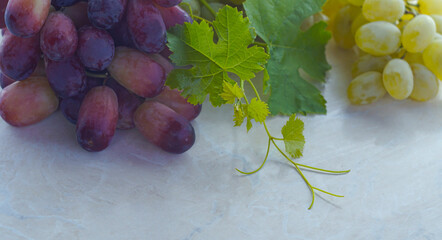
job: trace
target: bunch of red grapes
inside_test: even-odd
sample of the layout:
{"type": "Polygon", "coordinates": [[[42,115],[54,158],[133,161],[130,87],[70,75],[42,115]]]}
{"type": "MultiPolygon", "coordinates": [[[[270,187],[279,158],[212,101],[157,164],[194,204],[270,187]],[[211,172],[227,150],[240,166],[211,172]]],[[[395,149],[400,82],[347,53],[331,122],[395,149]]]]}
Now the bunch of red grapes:
{"type": "Polygon", "coordinates": [[[195,132],[190,122],[198,116],[201,110],[201,105],[192,105],[176,91],[165,87],[166,76],[174,69],[168,58],[170,53],[166,45],[166,30],[175,25],[193,21],[188,14],[176,5],[182,0],[92,0],[86,1],[72,0],[0,0],[0,10],[4,17],[0,21],[1,32],[0,47],[0,82],[3,89],[0,94],[0,116],[12,126],[21,127],[36,123],[46,118],[59,109],[68,120],[76,125],[77,142],[86,150],[95,152],[103,150],[108,147],[117,129],[126,129],[137,128],[150,142],[171,153],[182,153],[191,148],[195,141],[195,132]]]}

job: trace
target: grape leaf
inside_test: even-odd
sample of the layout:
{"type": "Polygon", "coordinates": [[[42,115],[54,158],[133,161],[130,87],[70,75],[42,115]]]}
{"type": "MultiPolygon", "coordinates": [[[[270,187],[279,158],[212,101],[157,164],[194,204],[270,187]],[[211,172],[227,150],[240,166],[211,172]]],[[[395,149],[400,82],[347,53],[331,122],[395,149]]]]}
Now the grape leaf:
{"type": "Polygon", "coordinates": [[[208,94],[210,95],[210,100],[214,106],[220,106],[227,101],[221,97],[223,90],[223,82],[235,83],[228,75],[228,73],[233,73],[243,80],[248,80],[254,78],[256,73],[262,71],[266,62],[269,57],[263,48],[255,46],[249,47],[253,42],[256,36],[250,25],[248,18],[244,18],[242,13],[235,8],[227,6],[218,12],[216,19],[212,24],[213,28],[206,21],[189,23],[185,23],[183,26],[179,25],[168,31],[168,46],[173,53],[171,56],[172,61],[179,66],[187,66],[192,65],[192,69],[176,69],[168,77],[167,83],[170,87],[182,90],[184,96],[189,97],[189,101],[195,104],[203,102],[208,94]],[[214,28],[217,35],[218,41],[214,42],[214,32],[214,28]]]}
{"type": "Polygon", "coordinates": [[[280,113],[290,115],[296,113],[326,113],[325,100],[318,89],[300,76],[299,70],[302,69],[316,80],[321,82],[325,81],[325,74],[330,68],[325,56],[325,46],[330,38],[330,33],[326,31],[326,24],[321,22],[304,32],[299,29],[304,19],[320,11],[326,0],[247,0],[244,5],[247,15],[255,28],[257,33],[268,45],[271,57],[266,67],[270,78],[268,83],[270,90],[269,106],[271,114],[276,114],[280,113]]]}
{"type": "Polygon", "coordinates": [[[304,123],[298,117],[297,119],[295,114],[293,114],[288,121],[281,131],[284,138],[285,148],[286,148],[286,152],[290,154],[291,157],[296,158],[302,157],[302,154],[305,143],[305,138],[303,134],[304,127],[304,123]]]}
{"type": "Polygon", "coordinates": [[[263,123],[266,119],[267,117],[270,113],[269,112],[267,103],[257,99],[258,98],[253,98],[247,108],[247,112],[249,117],[257,122],[263,123]]]}
{"type": "Polygon", "coordinates": [[[224,83],[223,81],[223,91],[220,95],[226,102],[228,104],[234,104],[236,99],[242,99],[244,96],[244,94],[240,87],[235,83],[233,84],[230,83],[225,81],[224,83]]]}

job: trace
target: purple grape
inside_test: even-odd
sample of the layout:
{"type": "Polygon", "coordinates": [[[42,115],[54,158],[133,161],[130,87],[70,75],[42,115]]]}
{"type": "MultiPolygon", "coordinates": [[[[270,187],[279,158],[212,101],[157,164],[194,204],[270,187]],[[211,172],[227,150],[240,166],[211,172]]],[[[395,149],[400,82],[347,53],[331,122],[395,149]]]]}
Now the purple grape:
{"type": "Polygon", "coordinates": [[[57,7],[67,7],[73,5],[78,2],[80,1],[78,0],[52,0],[51,3],[53,5],[57,7]]]}
{"type": "Polygon", "coordinates": [[[195,133],[193,128],[187,119],[177,113],[168,107],[158,102],[153,101],[149,101],[142,104],[136,111],[134,117],[134,121],[137,128],[149,141],[168,152],[177,154],[184,153],[192,147],[195,141],[195,133]]]}
{"type": "Polygon", "coordinates": [[[164,48],[166,43],[166,28],[161,16],[160,12],[151,1],[139,0],[129,0],[127,14],[127,18],[128,28],[133,40],[135,44],[138,49],[147,53],[157,53],[161,52],[164,48]]]}
{"type": "Polygon", "coordinates": [[[37,35],[30,38],[21,38],[14,35],[7,29],[5,29],[3,34],[2,41],[0,41],[0,69],[2,73],[15,80],[23,80],[29,77],[34,71],[37,65],[40,58],[41,53],[39,43],[39,36],[37,35]]]}
{"type": "Polygon", "coordinates": [[[114,59],[108,69],[111,76],[127,89],[141,97],[146,98],[150,98],[154,97],[160,93],[164,87],[164,84],[166,80],[166,74],[164,68],[146,54],[134,49],[132,49],[125,47],[117,47],[114,59]]]}
{"type": "Polygon", "coordinates": [[[70,122],[74,124],[76,124],[78,119],[79,110],[82,102],[84,98],[89,91],[91,89],[95,87],[103,85],[103,80],[98,78],[92,78],[88,77],[87,80],[87,86],[85,90],[84,90],[79,94],[75,96],[67,98],[61,100],[60,107],[60,109],[65,118],[70,122]]]}
{"type": "Polygon", "coordinates": [[[186,22],[191,22],[192,24],[193,20],[189,15],[189,14],[178,6],[177,6],[167,8],[161,7],[157,7],[160,11],[167,30],[176,25],[182,25],[186,22]]]}
{"type": "Polygon", "coordinates": [[[170,8],[179,4],[183,0],[154,0],[156,4],[160,5],[162,7],[166,8],[170,8]]]}
{"type": "Polygon", "coordinates": [[[80,108],[76,127],[77,141],[85,150],[93,152],[101,151],[108,147],[114,135],[118,119],[118,100],[116,95],[110,87],[103,86],[92,88],[85,97],[80,108]]]}
{"type": "Polygon", "coordinates": [[[173,71],[174,67],[165,57],[159,54],[149,54],[149,57],[158,63],[164,68],[166,75],[173,71]]]}
{"type": "Polygon", "coordinates": [[[136,110],[144,101],[143,99],[130,92],[118,83],[113,79],[109,79],[106,84],[108,86],[112,88],[117,95],[118,99],[118,103],[119,119],[117,125],[117,129],[127,130],[135,127],[133,119],[133,115],[136,110]]]}
{"type": "Polygon", "coordinates": [[[96,28],[92,26],[83,26],[79,31],[79,44],[77,54],[82,64],[88,69],[95,71],[102,71],[108,67],[112,61],[115,53],[115,46],[112,37],[109,33],[104,30],[96,28]]]}
{"type": "Polygon", "coordinates": [[[112,26],[120,21],[124,15],[127,2],[127,0],[88,0],[88,15],[89,19],[94,26],[99,28],[108,29],[112,28],[112,26]]]}
{"type": "Polygon", "coordinates": [[[51,86],[59,97],[64,98],[71,97],[79,94],[86,86],[86,76],[84,68],[79,61],[78,57],[74,55],[74,56],[66,60],[58,61],[53,61],[49,59],[45,58],[46,66],[46,72],[49,82],[51,86]]]}
{"type": "Polygon", "coordinates": [[[169,87],[165,87],[161,94],[154,98],[154,100],[159,102],[167,106],[190,121],[196,119],[200,113],[202,109],[202,105],[194,105],[188,102],[187,99],[182,96],[178,90],[174,89],[170,89],[169,87]]]}
{"type": "Polygon", "coordinates": [[[71,6],[67,7],[63,9],[63,13],[71,19],[78,30],[79,29],[85,25],[89,25],[91,24],[89,20],[87,11],[88,7],[88,3],[86,2],[79,2],[71,6]]]}
{"type": "Polygon", "coordinates": [[[8,0],[0,0],[0,28],[4,28],[6,27],[4,15],[5,15],[6,5],[7,7],[8,0]]]}
{"type": "Polygon", "coordinates": [[[14,35],[25,38],[33,36],[37,34],[40,30],[45,22],[48,15],[51,4],[51,0],[9,0],[5,12],[5,22],[7,27],[14,35]]]}
{"type": "Polygon", "coordinates": [[[116,46],[124,46],[132,48],[136,48],[136,47],[132,38],[129,31],[127,21],[125,15],[122,20],[113,26],[109,31],[109,32],[113,38],[116,46]]]}
{"type": "Polygon", "coordinates": [[[42,51],[46,57],[52,60],[57,61],[69,58],[74,54],[77,49],[78,41],[78,36],[76,28],[71,19],[60,12],[54,12],[49,15],[46,22],[41,31],[40,36],[40,46],[42,51]]]}

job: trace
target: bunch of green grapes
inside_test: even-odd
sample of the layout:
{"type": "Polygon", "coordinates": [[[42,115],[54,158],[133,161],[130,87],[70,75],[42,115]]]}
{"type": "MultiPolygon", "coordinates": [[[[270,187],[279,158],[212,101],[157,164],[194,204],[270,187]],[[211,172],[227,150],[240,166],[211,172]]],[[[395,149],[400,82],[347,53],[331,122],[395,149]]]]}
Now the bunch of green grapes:
{"type": "Polygon", "coordinates": [[[370,104],[380,99],[388,93],[393,99],[401,100],[409,98],[418,101],[427,101],[435,97],[439,90],[439,80],[442,76],[442,0],[328,0],[324,7],[324,14],[329,17],[329,28],[337,45],[343,48],[355,49],[358,54],[358,58],[354,64],[352,71],[353,78],[347,90],[349,101],[354,104],[370,104]]]}

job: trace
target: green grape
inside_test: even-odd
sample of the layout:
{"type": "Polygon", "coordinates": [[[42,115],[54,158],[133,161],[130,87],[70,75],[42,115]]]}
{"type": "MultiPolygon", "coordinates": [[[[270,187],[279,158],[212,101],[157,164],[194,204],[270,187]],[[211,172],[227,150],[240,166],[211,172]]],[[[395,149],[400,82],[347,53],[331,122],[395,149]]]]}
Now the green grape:
{"type": "Polygon", "coordinates": [[[414,83],[413,78],[413,73],[409,64],[405,60],[399,59],[392,59],[386,66],[383,72],[383,80],[384,86],[388,93],[394,98],[398,100],[402,100],[408,98],[412,92],[414,83]]]}
{"type": "Polygon", "coordinates": [[[332,29],[333,37],[339,47],[350,49],[355,45],[354,37],[351,32],[351,27],[353,22],[360,13],[360,8],[349,5],[347,5],[340,10],[335,17],[334,24],[332,29]]]}
{"type": "Polygon", "coordinates": [[[327,29],[331,31],[333,29],[335,16],[336,16],[340,9],[344,7],[347,3],[346,0],[327,0],[325,4],[323,5],[322,9],[322,13],[326,16],[327,16],[329,20],[327,29]]]}
{"type": "Polygon", "coordinates": [[[410,64],[415,64],[413,63],[421,64],[423,65],[424,63],[422,53],[411,53],[407,52],[405,55],[405,56],[406,57],[402,58],[410,64]]]}
{"type": "Polygon", "coordinates": [[[347,94],[349,101],[353,104],[361,105],[365,104],[369,104],[377,101],[386,95],[386,91],[383,85],[382,78],[382,74],[378,72],[370,71],[372,72],[367,72],[360,75],[353,80],[351,82],[347,90],[347,94]]]}
{"type": "Polygon", "coordinates": [[[427,101],[434,98],[438,94],[439,88],[439,81],[435,75],[427,68],[423,65],[415,63],[410,65],[413,71],[414,81],[414,85],[413,90],[410,96],[411,99],[418,101],[427,101]]]}
{"type": "Polygon", "coordinates": [[[442,15],[442,1],[440,0],[419,0],[419,8],[422,14],[433,14],[442,15]]]}
{"type": "MultiPolygon", "coordinates": [[[[201,6],[201,17],[202,17],[210,21],[211,21],[215,20],[215,16],[213,16],[211,12],[204,6],[201,6]]],[[[208,3],[215,12],[217,12],[226,5],[218,2],[210,2],[208,3]]]]}
{"type": "Polygon", "coordinates": [[[441,34],[442,34],[442,15],[431,15],[431,16],[433,19],[436,25],[436,31],[441,34]]]}
{"type": "Polygon", "coordinates": [[[418,15],[408,23],[405,27],[403,31],[402,38],[402,43],[404,48],[409,52],[413,53],[422,52],[434,39],[436,31],[436,26],[434,20],[430,16],[426,15],[418,15]]]}
{"type": "Polygon", "coordinates": [[[438,40],[442,40],[442,34],[436,33],[435,36],[435,38],[433,39],[438,40]]]}
{"type": "Polygon", "coordinates": [[[427,47],[423,53],[423,57],[424,61],[426,67],[432,71],[437,77],[437,78],[442,79],[442,40],[435,40],[427,47]]]}
{"type": "Polygon", "coordinates": [[[354,77],[358,76],[363,73],[371,71],[375,71],[381,73],[382,73],[386,65],[391,59],[391,57],[387,55],[387,56],[376,57],[369,54],[367,54],[360,57],[356,61],[353,65],[352,70],[352,76],[354,77]]]}
{"type": "Polygon", "coordinates": [[[364,5],[363,3],[362,11],[366,19],[370,21],[386,21],[394,23],[398,20],[404,15],[405,11],[405,4],[403,0],[365,0],[364,5]]]}
{"type": "Polygon", "coordinates": [[[364,2],[364,0],[348,0],[348,4],[349,3],[355,6],[362,6],[364,2]]]}
{"type": "Polygon", "coordinates": [[[199,0],[182,0],[182,1],[179,5],[181,8],[190,14],[189,4],[191,6],[192,12],[194,15],[199,16],[201,15],[201,6],[199,0]]]}
{"type": "Polygon", "coordinates": [[[356,33],[355,38],[357,46],[362,50],[372,55],[377,56],[383,56],[392,54],[398,50],[401,44],[401,32],[394,24],[384,21],[378,21],[366,24],[360,27],[356,33]]]}
{"type": "Polygon", "coordinates": [[[364,25],[368,23],[369,23],[369,21],[365,19],[365,18],[362,13],[360,13],[353,22],[351,26],[351,31],[353,36],[355,36],[356,33],[359,28],[364,25]]]}

